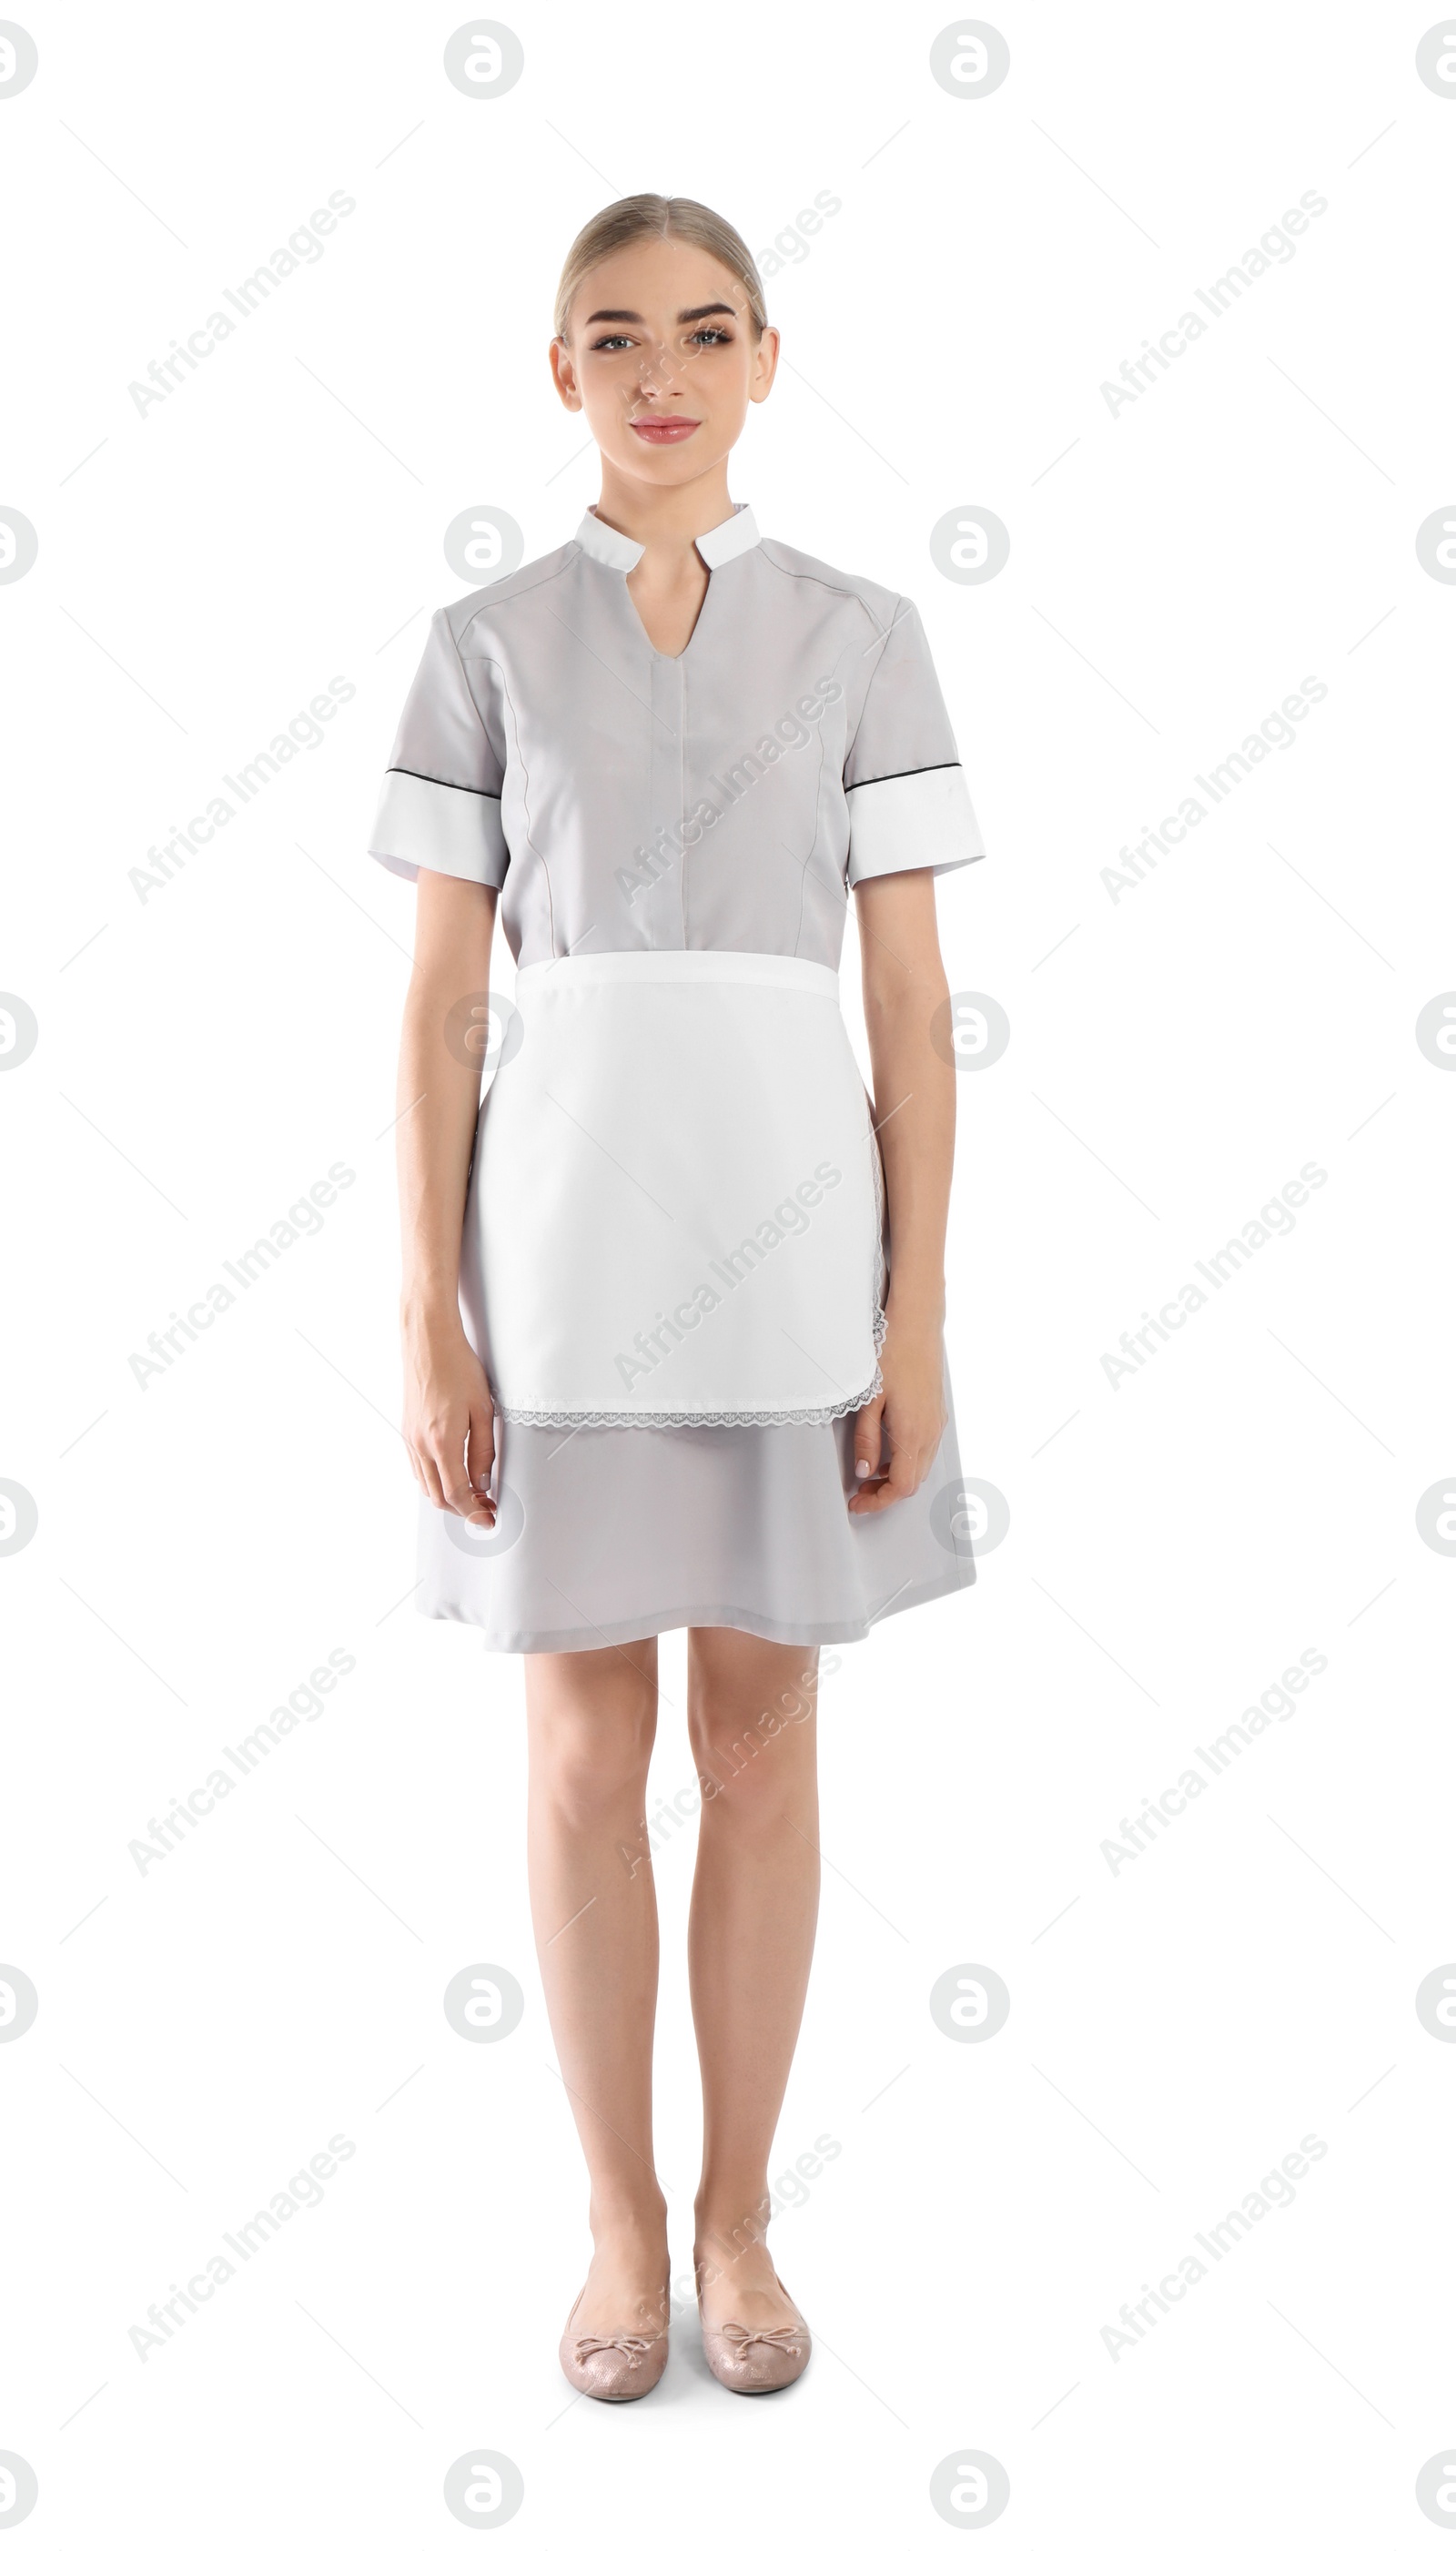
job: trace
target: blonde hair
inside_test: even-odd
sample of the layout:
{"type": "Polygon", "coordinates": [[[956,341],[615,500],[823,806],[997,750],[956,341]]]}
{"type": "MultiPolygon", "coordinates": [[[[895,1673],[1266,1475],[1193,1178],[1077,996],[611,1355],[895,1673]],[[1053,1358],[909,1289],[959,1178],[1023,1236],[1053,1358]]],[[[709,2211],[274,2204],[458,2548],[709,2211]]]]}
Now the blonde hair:
{"type": "Polygon", "coordinates": [[[733,274],[745,293],[756,341],[768,325],[762,280],[754,258],[738,232],[722,217],[693,199],[647,193],[625,197],[603,209],[585,225],[572,245],[558,286],[554,315],[557,341],[565,344],[572,301],[586,274],[606,257],[645,237],[675,238],[703,250],[733,274]]]}

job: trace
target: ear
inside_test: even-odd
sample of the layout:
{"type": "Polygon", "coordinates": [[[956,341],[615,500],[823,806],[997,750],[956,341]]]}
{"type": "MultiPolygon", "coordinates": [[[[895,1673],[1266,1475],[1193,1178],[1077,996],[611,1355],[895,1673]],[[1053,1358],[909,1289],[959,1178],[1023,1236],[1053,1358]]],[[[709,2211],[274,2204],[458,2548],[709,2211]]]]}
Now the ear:
{"type": "Polygon", "coordinates": [[[776,375],[780,344],[780,331],[775,327],[771,326],[766,328],[756,350],[753,375],[750,388],[750,397],[755,403],[762,402],[769,394],[776,375]]]}
{"type": "Polygon", "coordinates": [[[572,412],[579,412],[583,403],[576,383],[572,361],[569,349],[561,339],[552,339],[549,349],[549,359],[554,381],[564,405],[572,412]]]}

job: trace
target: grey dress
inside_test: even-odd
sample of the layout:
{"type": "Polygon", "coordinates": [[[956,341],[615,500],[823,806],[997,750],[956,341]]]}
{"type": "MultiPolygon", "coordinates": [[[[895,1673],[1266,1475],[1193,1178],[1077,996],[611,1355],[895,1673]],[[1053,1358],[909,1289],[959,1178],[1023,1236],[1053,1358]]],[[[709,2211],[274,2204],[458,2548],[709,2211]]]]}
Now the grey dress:
{"type": "MultiPolygon", "coordinates": [[[[371,855],[410,880],[423,867],[499,888],[503,934],[518,966],[604,952],[700,949],[795,957],[838,969],[849,891],[870,875],[958,867],[982,856],[982,845],[919,615],[891,591],[762,537],[743,505],[695,544],[711,576],[688,647],[674,659],[652,648],[625,582],[642,547],[588,513],[565,546],[436,614],[382,786],[371,855]]],[[[794,1646],[861,1640],[876,1621],[975,1582],[953,1413],[920,1491],[879,1514],[852,1516],[854,1414],[825,1424],[542,1427],[497,1419],[495,1532],[482,1534],[421,1500],[418,1609],[479,1627],[494,1651],[587,1650],[682,1626],[730,1627],[794,1646]]]]}

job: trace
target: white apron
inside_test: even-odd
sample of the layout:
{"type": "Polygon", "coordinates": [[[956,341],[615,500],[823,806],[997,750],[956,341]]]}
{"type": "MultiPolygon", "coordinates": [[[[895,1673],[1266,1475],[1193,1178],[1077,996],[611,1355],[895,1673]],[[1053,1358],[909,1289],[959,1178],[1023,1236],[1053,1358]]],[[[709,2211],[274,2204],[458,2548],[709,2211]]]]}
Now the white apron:
{"type": "Polygon", "coordinates": [[[721,952],[652,951],[567,958],[525,967],[515,980],[520,1034],[481,1103],[463,1237],[461,1296],[466,1325],[502,1415],[519,1424],[547,1426],[823,1423],[866,1403],[881,1387],[877,1356],[884,1334],[883,1181],[870,1104],[840,1014],[836,973],[802,959],[721,952]]]}

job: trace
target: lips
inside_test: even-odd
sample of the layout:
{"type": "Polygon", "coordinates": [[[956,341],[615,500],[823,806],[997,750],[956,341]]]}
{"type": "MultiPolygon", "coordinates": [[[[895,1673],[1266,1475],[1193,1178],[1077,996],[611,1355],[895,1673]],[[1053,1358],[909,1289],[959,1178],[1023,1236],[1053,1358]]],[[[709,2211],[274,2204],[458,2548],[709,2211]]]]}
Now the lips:
{"type": "Polygon", "coordinates": [[[632,421],[632,430],[645,443],[660,445],[676,444],[686,440],[698,428],[699,420],[678,418],[665,419],[650,418],[632,421]]]}

